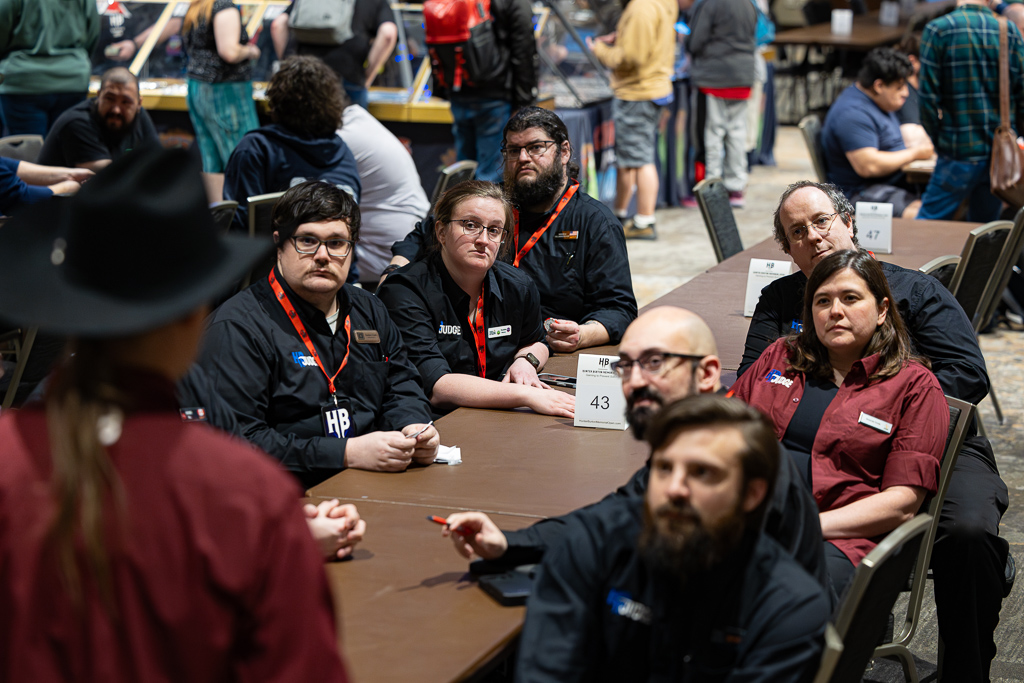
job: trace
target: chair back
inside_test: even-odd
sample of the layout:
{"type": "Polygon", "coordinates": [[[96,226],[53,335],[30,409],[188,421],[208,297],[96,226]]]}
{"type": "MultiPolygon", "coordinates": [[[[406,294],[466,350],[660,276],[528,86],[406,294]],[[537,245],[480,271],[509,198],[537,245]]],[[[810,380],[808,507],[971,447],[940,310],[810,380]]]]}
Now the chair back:
{"type": "Polygon", "coordinates": [[[921,508],[927,511],[914,518],[931,517],[930,522],[914,568],[909,588],[910,594],[903,623],[897,623],[893,639],[888,643],[875,647],[874,657],[897,657],[903,662],[905,669],[915,670],[916,666],[909,650],[909,645],[919,625],[920,611],[924,596],[934,541],[937,531],[940,514],[959,454],[969,428],[975,418],[975,405],[946,395],[950,418],[945,448],[941,462],[937,492],[921,508]]]}
{"type": "Polygon", "coordinates": [[[977,330],[976,320],[987,303],[984,299],[990,289],[989,283],[993,276],[1015,224],[1009,221],[994,221],[972,230],[968,236],[961,254],[960,262],[953,276],[949,288],[977,330]]]}
{"type": "Polygon", "coordinates": [[[932,520],[929,514],[921,514],[908,521],[886,536],[859,564],[848,590],[835,615],[831,640],[827,644],[815,683],[859,683],[868,664],[874,653],[874,647],[883,635],[889,615],[914,566],[932,520]]]}
{"type": "Polygon", "coordinates": [[[704,220],[718,263],[744,250],[729,198],[728,192],[720,178],[711,178],[700,181],[694,188],[694,193],[704,220]]]}
{"type": "Polygon", "coordinates": [[[1014,220],[1014,224],[995,269],[981,298],[978,313],[973,321],[976,333],[984,328],[995,313],[1002,299],[1008,285],[1012,273],[1020,258],[1022,249],[1024,245],[1024,207],[1017,212],[1014,220]]]}
{"type": "Polygon", "coordinates": [[[824,154],[821,142],[822,121],[816,114],[810,114],[802,118],[798,125],[801,132],[819,182],[828,182],[826,166],[824,160],[824,154]]]}
{"type": "Polygon", "coordinates": [[[221,234],[226,234],[230,227],[238,206],[238,201],[224,200],[211,203],[209,207],[216,226],[218,230],[221,234]]]}
{"type": "Polygon", "coordinates": [[[458,184],[465,181],[474,179],[478,165],[477,161],[465,160],[455,163],[442,169],[440,173],[431,198],[431,206],[433,207],[441,195],[447,188],[458,184]]]}
{"type": "Polygon", "coordinates": [[[44,141],[42,136],[34,134],[9,135],[0,139],[0,156],[35,163],[41,151],[44,141]]]}
{"type": "Polygon", "coordinates": [[[939,256],[920,267],[920,272],[931,275],[937,279],[946,289],[950,289],[951,280],[960,261],[960,256],[954,255],[939,256]]]}
{"type": "MultiPolygon", "coordinates": [[[[284,192],[278,192],[248,197],[248,207],[249,237],[254,238],[260,236],[270,237],[273,232],[271,221],[273,209],[279,199],[283,196],[284,192]]],[[[246,287],[254,280],[267,275],[274,266],[276,259],[276,250],[272,250],[270,254],[252,269],[243,282],[242,289],[246,287]]]]}
{"type": "Polygon", "coordinates": [[[13,336],[14,354],[17,361],[6,392],[0,405],[4,409],[10,408],[14,403],[20,383],[26,368],[38,331],[38,327],[31,327],[17,331],[13,336]]]}

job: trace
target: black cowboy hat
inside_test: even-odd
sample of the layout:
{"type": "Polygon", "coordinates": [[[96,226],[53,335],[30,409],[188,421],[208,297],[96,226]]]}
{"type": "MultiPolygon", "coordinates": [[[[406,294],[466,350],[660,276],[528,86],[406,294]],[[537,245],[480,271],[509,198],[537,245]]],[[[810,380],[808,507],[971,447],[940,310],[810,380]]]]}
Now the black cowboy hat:
{"type": "Polygon", "coordinates": [[[143,332],[184,316],[234,285],[271,248],[270,241],[238,236],[219,236],[210,213],[198,166],[186,151],[154,148],[136,150],[112,163],[70,199],[56,198],[25,210],[0,229],[0,318],[19,326],[35,326],[59,334],[90,337],[109,337],[143,332]]]}

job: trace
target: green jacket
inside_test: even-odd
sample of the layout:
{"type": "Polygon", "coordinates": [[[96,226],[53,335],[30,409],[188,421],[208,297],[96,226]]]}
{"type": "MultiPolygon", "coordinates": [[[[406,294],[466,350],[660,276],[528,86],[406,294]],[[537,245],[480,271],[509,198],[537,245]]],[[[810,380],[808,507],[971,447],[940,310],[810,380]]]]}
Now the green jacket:
{"type": "Polygon", "coordinates": [[[96,0],[0,0],[0,72],[3,76],[0,94],[38,94],[64,92],[86,92],[91,70],[90,55],[99,37],[100,26],[96,0]]]}

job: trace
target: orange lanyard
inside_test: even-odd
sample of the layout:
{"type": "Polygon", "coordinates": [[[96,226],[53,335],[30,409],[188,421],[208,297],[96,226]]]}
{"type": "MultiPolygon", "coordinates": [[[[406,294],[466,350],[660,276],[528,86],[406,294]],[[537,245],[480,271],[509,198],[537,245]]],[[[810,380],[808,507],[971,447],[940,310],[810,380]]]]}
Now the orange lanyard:
{"type": "Polygon", "coordinates": [[[486,339],[484,323],[484,287],[482,286],[480,297],[479,297],[475,314],[475,321],[472,314],[467,318],[474,337],[478,359],[478,373],[481,378],[486,378],[486,339]]]}
{"type": "Polygon", "coordinates": [[[513,263],[514,267],[518,268],[521,260],[527,254],[555,220],[568,202],[579,188],[579,184],[577,180],[571,180],[568,189],[559,202],[555,210],[544,225],[536,231],[524,245],[520,251],[519,246],[519,217],[518,210],[514,210],[514,242],[516,253],[513,263]]]}
{"type": "Polygon", "coordinates": [[[336,390],[334,381],[346,365],[349,357],[351,321],[350,316],[346,316],[344,326],[346,341],[346,351],[341,365],[333,376],[329,375],[325,369],[320,357],[311,340],[300,317],[271,270],[268,276],[268,281],[278,300],[309,352],[323,373],[328,379],[329,390],[337,403],[336,390]]]}

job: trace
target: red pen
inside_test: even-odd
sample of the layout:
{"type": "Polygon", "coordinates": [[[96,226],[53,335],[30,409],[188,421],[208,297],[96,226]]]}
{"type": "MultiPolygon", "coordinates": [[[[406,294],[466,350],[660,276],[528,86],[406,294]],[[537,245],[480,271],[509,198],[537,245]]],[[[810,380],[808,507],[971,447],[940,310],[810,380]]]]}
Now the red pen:
{"type": "MultiPolygon", "coordinates": [[[[445,518],[435,515],[428,515],[426,518],[427,520],[443,526],[447,526],[448,524],[445,518]]],[[[453,530],[463,536],[470,535],[467,531],[461,527],[453,530]]]]}

